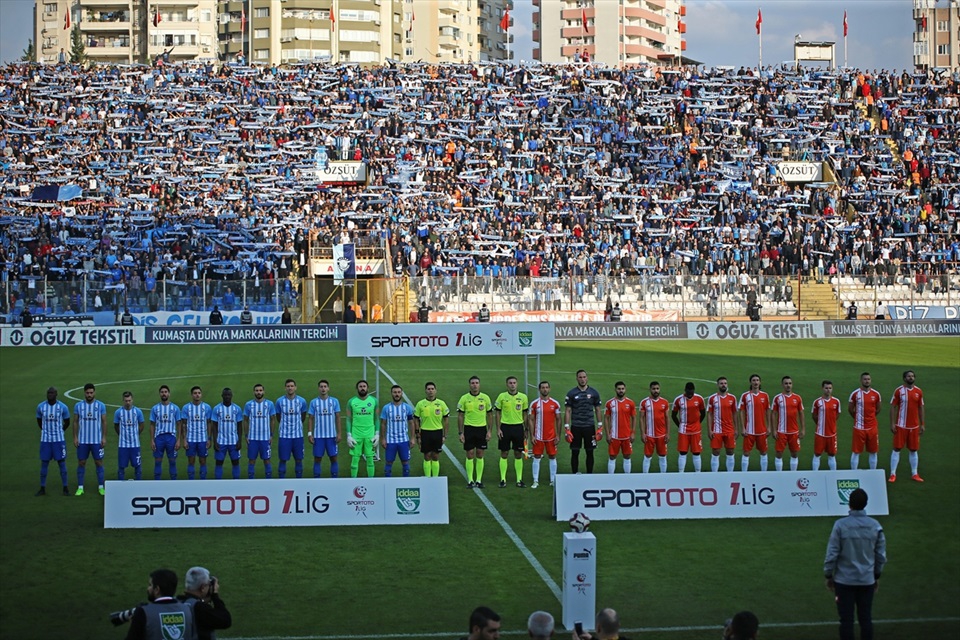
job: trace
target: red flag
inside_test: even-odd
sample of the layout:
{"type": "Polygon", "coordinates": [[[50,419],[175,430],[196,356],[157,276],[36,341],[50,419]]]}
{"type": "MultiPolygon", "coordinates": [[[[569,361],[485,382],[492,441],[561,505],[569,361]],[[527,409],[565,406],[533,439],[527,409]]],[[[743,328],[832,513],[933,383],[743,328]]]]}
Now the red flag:
{"type": "Polygon", "coordinates": [[[245,9],[242,5],[241,10],[241,33],[245,32],[246,19],[245,10],[245,9]]]}
{"type": "Polygon", "coordinates": [[[159,11],[159,6],[155,6],[155,14],[153,20],[153,27],[157,27],[162,20],[162,18],[159,11]]]}
{"type": "Polygon", "coordinates": [[[509,10],[505,10],[502,18],[499,24],[500,28],[504,31],[508,31],[510,25],[509,10]]]}
{"type": "Polygon", "coordinates": [[[585,12],[585,8],[582,8],[582,27],[585,33],[588,32],[587,17],[585,12]]]}
{"type": "Polygon", "coordinates": [[[921,23],[921,30],[926,32],[927,28],[927,17],[923,15],[921,23]]]}
{"type": "Polygon", "coordinates": [[[843,37],[847,37],[848,33],[848,29],[847,14],[845,10],[843,18],[843,37]]]}
{"type": "Polygon", "coordinates": [[[757,35],[760,35],[761,33],[762,18],[762,14],[760,9],[758,9],[758,14],[757,19],[755,24],[757,33],[757,35]]]}
{"type": "Polygon", "coordinates": [[[68,9],[65,15],[64,24],[64,29],[66,30],[70,30],[71,28],[71,19],[70,10],[68,9]]]}
{"type": "Polygon", "coordinates": [[[332,31],[335,27],[336,22],[335,13],[333,6],[331,6],[330,13],[330,21],[331,29],[332,31]]]}

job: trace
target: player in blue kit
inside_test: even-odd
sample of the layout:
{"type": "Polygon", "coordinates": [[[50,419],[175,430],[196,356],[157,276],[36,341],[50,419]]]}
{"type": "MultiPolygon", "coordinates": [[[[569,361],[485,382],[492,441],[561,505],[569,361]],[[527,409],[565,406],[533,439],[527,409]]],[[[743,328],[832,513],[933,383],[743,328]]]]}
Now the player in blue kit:
{"type": "Polygon", "coordinates": [[[40,490],[34,495],[39,496],[46,495],[45,487],[50,459],[58,462],[63,489],[63,495],[69,496],[66,462],[66,445],[64,433],[70,426],[70,411],[66,404],[58,400],[58,390],[51,386],[46,393],[46,400],[38,404],[36,412],[37,424],[41,432],[40,451],[41,468],[40,473],[40,490]]]}
{"type": "Polygon", "coordinates": [[[341,409],[338,399],[329,395],[329,384],[327,380],[319,380],[318,385],[318,397],[311,401],[308,411],[308,439],[312,446],[314,458],[313,477],[317,478],[321,477],[321,465],[324,454],[328,456],[330,464],[331,477],[339,477],[338,452],[338,446],[342,436],[341,409]]]}
{"type": "Polygon", "coordinates": [[[381,412],[380,421],[381,443],[385,450],[385,464],[384,473],[385,477],[391,477],[393,463],[399,453],[402,465],[402,474],[404,478],[410,476],[410,466],[411,448],[414,444],[414,411],[411,405],[403,401],[403,389],[398,385],[392,385],[391,390],[392,402],[384,406],[381,412]]]}
{"type": "Polygon", "coordinates": [[[191,389],[191,402],[182,406],[180,413],[180,436],[182,445],[188,458],[187,474],[189,480],[194,480],[196,475],[195,461],[199,457],[200,465],[200,480],[207,479],[207,466],[206,462],[211,442],[209,422],[212,410],[209,404],[203,401],[202,388],[194,385],[191,389]]]}
{"type": "Polygon", "coordinates": [[[287,462],[292,455],[295,461],[295,475],[298,479],[303,477],[303,460],[304,454],[303,423],[307,410],[307,404],[304,398],[297,395],[297,385],[293,379],[286,379],[285,384],[285,395],[280,397],[275,404],[278,423],[278,444],[280,461],[278,467],[279,478],[286,478],[287,462]]]}
{"type": "Polygon", "coordinates": [[[151,447],[155,459],[154,470],[154,480],[160,480],[162,475],[162,465],[164,454],[168,457],[169,479],[177,480],[177,466],[176,461],[180,444],[178,433],[178,427],[180,419],[180,408],[170,400],[170,388],[166,385],[160,385],[159,390],[160,402],[153,406],[150,413],[151,433],[151,447]]]}
{"type": "Polygon", "coordinates": [[[243,413],[241,407],[232,403],[233,393],[230,388],[224,388],[221,395],[223,401],[212,409],[209,423],[211,438],[214,442],[215,458],[215,478],[219,480],[223,478],[223,463],[227,456],[231,458],[233,479],[240,479],[240,455],[243,432],[242,431],[243,413]]]}
{"type": "Polygon", "coordinates": [[[85,466],[88,458],[93,457],[95,463],[99,491],[100,495],[105,495],[103,460],[106,443],[106,407],[103,402],[96,400],[95,384],[87,383],[84,387],[84,400],[75,404],[74,410],[74,423],[73,430],[75,447],[77,448],[78,464],[77,474],[78,488],[75,495],[81,497],[84,493],[85,466]]]}
{"type": "Polygon", "coordinates": [[[253,387],[254,399],[247,402],[243,411],[245,430],[248,447],[248,479],[253,479],[255,474],[255,464],[258,457],[263,461],[266,478],[272,478],[271,447],[276,411],[274,403],[264,397],[265,393],[263,385],[257,384],[253,387]]]}
{"type": "Polygon", "coordinates": [[[129,391],[124,391],[122,395],[122,406],[115,411],[113,420],[118,439],[118,480],[125,480],[125,470],[127,466],[133,466],[136,480],[142,480],[140,436],[143,430],[145,421],[142,411],[133,405],[133,394],[129,391]]]}

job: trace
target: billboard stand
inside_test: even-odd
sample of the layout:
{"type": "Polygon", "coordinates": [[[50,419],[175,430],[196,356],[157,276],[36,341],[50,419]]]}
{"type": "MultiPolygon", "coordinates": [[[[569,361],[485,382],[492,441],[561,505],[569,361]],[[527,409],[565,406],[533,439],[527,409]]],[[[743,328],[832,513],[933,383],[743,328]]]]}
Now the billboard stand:
{"type": "Polygon", "coordinates": [[[563,580],[562,603],[562,623],[566,629],[573,630],[575,622],[582,622],[586,628],[592,628],[595,620],[596,600],[596,563],[596,539],[593,533],[564,532],[563,537],[563,580]]]}

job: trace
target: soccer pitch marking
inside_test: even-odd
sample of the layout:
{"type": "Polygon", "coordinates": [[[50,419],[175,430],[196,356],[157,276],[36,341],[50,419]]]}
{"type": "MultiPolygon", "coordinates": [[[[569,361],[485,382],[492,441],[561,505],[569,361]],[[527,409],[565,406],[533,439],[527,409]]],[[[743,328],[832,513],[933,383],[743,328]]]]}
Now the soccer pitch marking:
{"type": "MultiPolygon", "coordinates": [[[[481,489],[475,489],[475,494],[534,569],[559,602],[563,599],[561,589],[533,554],[486,496],[481,489]]],[[[443,450],[445,454],[466,482],[467,474],[463,466],[445,444],[443,450]]],[[[368,358],[391,384],[398,384],[387,371],[372,358],[368,358]]],[[[411,399],[404,392],[404,398],[412,404],[411,399]]]]}
{"type": "MultiPolygon", "coordinates": [[[[416,633],[387,634],[327,635],[279,636],[248,636],[231,638],[231,640],[404,640],[412,638],[448,638],[461,636],[464,631],[416,633]]],[[[622,628],[623,633],[671,633],[702,631],[719,631],[723,626],[719,624],[711,625],[622,628]]],[[[783,629],[838,626],[838,620],[829,621],[761,623],[760,629],[783,629]]],[[[960,622],[960,617],[932,617],[928,618],[913,618],[872,620],[874,625],[912,624],[923,623],[960,622]]],[[[528,636],[527,630],[501,631],[501,636],[528,636]]],[[[558,626],[556,637],[565,637],[567,633],[558,626]]]]}

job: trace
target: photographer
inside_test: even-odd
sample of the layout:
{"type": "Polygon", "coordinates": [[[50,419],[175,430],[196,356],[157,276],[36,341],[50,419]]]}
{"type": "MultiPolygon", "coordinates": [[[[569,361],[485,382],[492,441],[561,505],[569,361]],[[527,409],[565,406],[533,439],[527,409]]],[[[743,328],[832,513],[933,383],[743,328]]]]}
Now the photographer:
{"type": "Polygon", "coordinates": [[[133,611],[130,628],[126,637],[127,640],[164,640],[170,630],[175,630],[180,638],[195,638],[197,629],[195,625],[193,607],[174,597],[177,585],[177,575],[169,569],[159,569],[150,573],[147,592],[149,602],[140,605],[133,611]]]}
{"type": "Polygon", "coordinates": [[[191,608],[199,640],[211,640],[216,637],[214,631],[218,629],[228,629],[232,623],[232,616],[219,596],[219,583],[215,577],[211,576],[207,569],[197,566],[189,569],[186,574],[185,581],[185,593],[178,596],[178,600],[191,608]]]}

